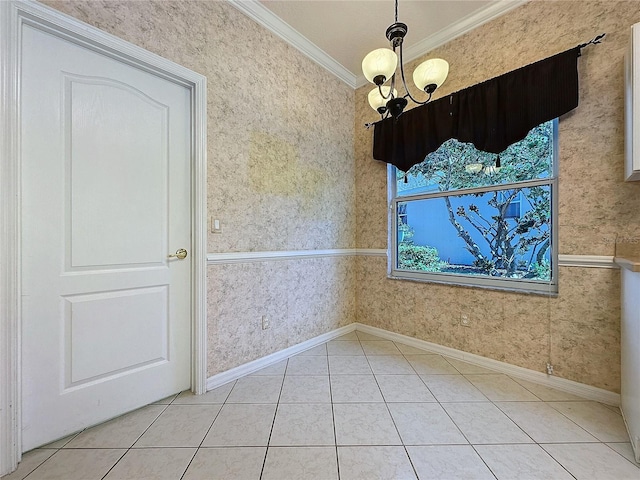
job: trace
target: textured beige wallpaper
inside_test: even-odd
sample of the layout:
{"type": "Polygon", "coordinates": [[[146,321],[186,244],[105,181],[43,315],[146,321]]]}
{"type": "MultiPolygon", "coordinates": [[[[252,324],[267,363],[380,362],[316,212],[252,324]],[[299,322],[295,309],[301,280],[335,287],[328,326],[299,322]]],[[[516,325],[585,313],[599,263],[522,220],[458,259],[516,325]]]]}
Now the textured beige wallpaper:
{"type": "MultiPolygon", "coordinates": [[[[44,1],[47,4],[207,76],[209,96],[208,123],[208,217],[221,219],[223,234],[208,234],[209,252],[224,252],[350,248],[387,248],[386,165],[371,159],[371,135],[362,125],[377,118],[366,102],[366,86],[355,92],[294,49],[223,2],[175,1],[44,1]]],[[[606,269],[560,268],[560,296],[552,298],[466,288],[387,280],[384,257],[340,257],[209,266],[208,292],[209,342],[209,376],[352,322],[357,321],[541,371],[550,357],[559,376],[619,392],[619,271],[606,269]],[[467,329],[454,324],[462,312],[469,314],[473,325],[467,329]],[[260,316],[269,314],[273,328],[261,331],[260,316]]],[[[558,52],[606,31],[604,44],[586,49],[579,61],[581,103],[577,109],[560,120],[560,254],[614,255],[616,236],[624,242],[639,238],[640,185],[623,183],[623,57],[630,25],[640,20],[640,1],[533,1],[431,52],[448,60],[452,70],[438,97],[558,52]]]]}
{"type": "MultiPolygon", "coordinates": [[[[208,217],[220,219],[223,234],[208,234],[209,253],[351,248],[355,246],[355,188],[353,150],[354,90],[225,2],[213,1],[46,1],[46,4],[207,76],[208,86],[208,217]]],[[[208,375],[218,373],[355,321],[355,259],[346,257],[209,266],[208,271],[208,316],[209,334],[208,375]],[[269,315],[272,328],[262,331],[261,315],[269,315]]]]}
{"type": "MultiPolygon", "coordinates": [[[[616,241],[640,240],[640,183],[623,183],[623,120],[624,100],[623,57],[629,38],[629,27],[640,20],[640,1],[532,1],[438,48],[408,67],[409,72],[424,58],[443,57],[450,63],[449,76],[438,96],[450,93],[567,49],[606,31],[607,36],[602,44],[585,49],[579,61],[580,103],[578,108],[560,119],[559,136],[559,253],[579,255],[614,255],[616,241]]],[[[619,392],[620,358],[619,347],[620,293],[618,270],[561,267],[558,298],[550,298],[485,290],[387,280],[385,258],[361,257],[358,261],[358,321],[540,371],[550,357],[558,376],[619,392]],[[463,312],[470,315],[473,325],[469,328],[455,325],[463,312]]],[[[362,129],[362,123],[376,120],[376,114],[367,104],[366,96],[370,88],[362,86],[356,93],[355,147],[357,198],[357,244],[359,248],[387,248],[386,165],[371,159],[372,131],[362,129]]]]}
{"type": "Polygon", "coordinates": [[[208,344],[213,354],[209,356],[208,371],[210,375],[227,370],[238,365],[238,358],[247,362],[296,344],[313,337],[351,323],[355,320],[355,259],[350,257],[337,258],[327,257],[283,261],[214,265],[209,268],[209,310],[217,314],[210,316],[208,332],[208,344]],[[269,330],[261,330],[261,315],[268,315],[272,326],[269,330]]]}

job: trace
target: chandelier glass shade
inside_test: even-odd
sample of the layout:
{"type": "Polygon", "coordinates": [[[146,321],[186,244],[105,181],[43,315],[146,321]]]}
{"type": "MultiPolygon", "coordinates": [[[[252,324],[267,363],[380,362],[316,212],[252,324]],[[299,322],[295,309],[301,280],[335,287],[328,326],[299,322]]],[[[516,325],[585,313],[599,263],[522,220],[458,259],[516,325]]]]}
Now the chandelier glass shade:
{"type": "Polygon", "coordinates": [[[442,59],[437,58],[435,59],[430,59],[420,64],[415,70],[413,74],[414,83],[417,88],[428,93],[427,89],[431,86],[434,90],[442,85],[446,79],[448,74],[449,66],[448,62],[442,59]]]}
{"type": "Polygon", "coordinates": [[[398,62],[398,58],[396,54],[393,50],[386,48],[379,48],[367,54],[363,60],[362,65],[363,73],[368,81],[377,85],[378,85],[380,81],[383,83],[392,77],[396,70],[398,62]]]}
{"type": "Polygon", "coordinates": [[[386,34],[392,48],[379,48],[366,55],[362,62],[363,73],[367,80],[377,86],[368,95],[369,105],[384,118],[390,115],[396,118],[401,114],[408,103],[407,97],[416,104],[424,104],[430,101],[434,91],[443,84],[447,77],[449,68],[448,63],[442,59],[429,59],[419,65],[413,73],[413,79],[417,88],[427,94],[428,98],[424,101],[417,100],[411,94],[406,84],[403,62],[403,40],[407,33],[408,29],[407,25],[397,21],[398,15],[398,0],[395,0],[395,23],[388,27],[386,34]],[[406,94],[399,97],[395,88],[397,66],[400,65],[400,75],[406,94]],[[391,81],[389,86],[384,85],[387,81],[391,81]]]}
{"type": "MultiPolygon", "coordinates": [[[[370,91],[368,95],[368,100],[371,107],[377,111],[381,108],[386,108],[386,104],[390,97],[389,94],[391,87],[389,86],[381,86],[380,89],[376,88],[370,91]]],[[[397,90],[394,89],[393,94],[394,97],[397,97],[397,90]]]]}

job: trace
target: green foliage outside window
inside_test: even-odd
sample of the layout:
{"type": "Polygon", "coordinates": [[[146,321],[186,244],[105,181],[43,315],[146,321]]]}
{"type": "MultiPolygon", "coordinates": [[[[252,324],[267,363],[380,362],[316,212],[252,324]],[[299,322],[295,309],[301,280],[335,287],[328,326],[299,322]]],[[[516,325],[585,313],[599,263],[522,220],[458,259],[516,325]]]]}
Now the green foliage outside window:
{"type": "Polygon", "coordinates": [[[403,232],[403,238],[398,245],[398,264],[399,268],[410,270],[415,270],[431,272],[441,272],[443,268],[447,267],[448,263],[440,259],[437,249],[429,246],[415,245],[412,240],[413,236],[413,229],[406,224],[399,224],[399,231],[403,232]]]}

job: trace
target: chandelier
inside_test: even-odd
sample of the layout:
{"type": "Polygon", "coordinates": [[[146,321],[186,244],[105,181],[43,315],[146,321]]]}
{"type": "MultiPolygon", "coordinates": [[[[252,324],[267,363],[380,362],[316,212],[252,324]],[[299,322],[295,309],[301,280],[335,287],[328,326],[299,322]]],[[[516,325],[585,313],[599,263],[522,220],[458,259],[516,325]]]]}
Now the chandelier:
{"type": "Polygon", "coordinates": [[[367,80],[377,86],[367,95],[370,106],[380,114],[383,119],[390,115],[394,118],[399,117],[408,103],[407,97],[417,104],[423,105],[429,102],[434,91],[443,84],[448,74],[449,66],[445,60],[439,59],[430,59],[420,64],[413,73],[413,79],[417,88],[427,94],[428,98],[424,101],[417,100],[411,95],[406,83],[403,62],[403,40],[407,33],[408,29],[407,25],[398,21],[398,0],[395,0],[395,22],[386,29],[386,36],[393,48],[379,48],[366,55],[362,62],[362,69],[367,80]],[[396,72],[398,65],[398,53],[402,83],[406,92],[404,96],[399,96],[395,87],[396,81],[396,72]],[[385,84],[390,78],[390,85],[385,84]]]}

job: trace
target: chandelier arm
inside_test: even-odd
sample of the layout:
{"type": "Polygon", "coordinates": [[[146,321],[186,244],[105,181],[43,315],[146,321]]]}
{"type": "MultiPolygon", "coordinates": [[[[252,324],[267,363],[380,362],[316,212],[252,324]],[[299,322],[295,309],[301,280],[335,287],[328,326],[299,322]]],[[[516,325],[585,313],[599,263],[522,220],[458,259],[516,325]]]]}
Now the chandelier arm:
{"type": "Polygon", "coordinates": [[[423,102],[415,100],[413,97],[411,97],[409,93],[406,94],[402,97],[405,98],[410,98],[413,102],[417,104],[422,105],[429,103],[431,101],[432,93],[429,93],[428,96],[427,100],[423,101],[423,102]]]}
{"type": "Polygon", "coordinates": [[[385,100],[386,100],[393,97],[393,88],[391,87],[389,91],[389,94],[385,96],[382,92],[382,85],[378,85],[378,88],[380,96],[385,100]]]}
{"type": "Polygon", "coordinates": [[[404,71],[403,52],[402,45],[400,45],[400,56],[399,54],[400,64],[401,76],[404,87],[406,92],[407,92],[404,98],[408,97],[415,103],[421,105],[428,103],[431,99],[431,93],[426,101],[421,101],[417,100],[412,96],[408,87],[406,83],[404,71]]]}

